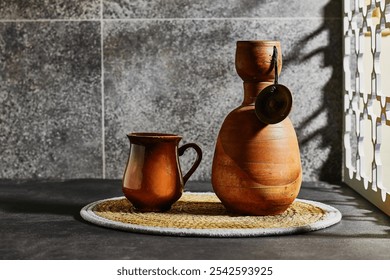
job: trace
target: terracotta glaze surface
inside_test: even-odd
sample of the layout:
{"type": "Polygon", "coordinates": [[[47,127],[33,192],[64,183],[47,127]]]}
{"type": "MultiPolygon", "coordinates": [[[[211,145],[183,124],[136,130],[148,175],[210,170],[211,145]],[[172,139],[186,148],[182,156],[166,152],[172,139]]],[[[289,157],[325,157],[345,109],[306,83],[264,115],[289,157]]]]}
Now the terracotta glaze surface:
{"type": "Polygon", "coordinates": [[[159,212],[169,210],[172,204],[181,197],[184,185],[200,163],[202,156],[202,152],[199,146],[194,143],[189,143],[177,148],[182,136],[172,134],[150,133],[133,133],[128,135],[131,145],[130,154],[123,178],[122,190],[127,199],[133,204],[137,211],[152,211],[159,212]],[[185,176],[182,176],[180,165],[179,158],[189,148],[193,148],[197,154],[197,158],[192,166],[185,176]]]}
{"type": "Polygon", "coordinates": [[[262,94],[262,90],[273,83],[274,77],[272,58],[274,45],[278,50],[278,71],[280,72],[282,64],[280,43],[276,41],[243,41],[237,42],[236,61],[236,68],[239,75],[244,81],[244,100],[242,105],[231,112],[224,120],[217,139],[212,168],[212,184],[215,192],[226,208],[234,213],[245,215],[275,215],[284,212],[292,203],[299,193],[302,177],[299,147],[295,131],[288,117],[275,124],[267,124],[259,120],[255,112],[255,102],[258,94],[262,94]]]}

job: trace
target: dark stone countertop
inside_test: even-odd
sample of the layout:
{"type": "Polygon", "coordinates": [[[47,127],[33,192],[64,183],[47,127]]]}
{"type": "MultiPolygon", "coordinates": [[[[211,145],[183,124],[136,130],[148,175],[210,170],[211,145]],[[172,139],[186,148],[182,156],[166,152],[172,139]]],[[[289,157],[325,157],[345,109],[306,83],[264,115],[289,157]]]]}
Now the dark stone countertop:
{"type": "MultiPolygon", "coordinates": [[[[121,195],[121,182],[116,180],[73,180],[62,182],[34,182],[14,183],[4,181],[0,182],[0,259],[7,259],[215,259],[390,259],[390,218],[345,185],[341,184],[333,185],[321,182],[304,182],[299,197],[322,202],[338,208],[343,213],[343,219],[339,224],[323,230],[304,234],[282,236],[247,238],[210,238],[161,236],[126,232],[100,227],[84,221],[79,214],[80,209],[87,204],[94,201],[121,195]]],[[[211,185],[207,182],[189,182],[185,189],[192,191],[212,191],[211,185]]]]}

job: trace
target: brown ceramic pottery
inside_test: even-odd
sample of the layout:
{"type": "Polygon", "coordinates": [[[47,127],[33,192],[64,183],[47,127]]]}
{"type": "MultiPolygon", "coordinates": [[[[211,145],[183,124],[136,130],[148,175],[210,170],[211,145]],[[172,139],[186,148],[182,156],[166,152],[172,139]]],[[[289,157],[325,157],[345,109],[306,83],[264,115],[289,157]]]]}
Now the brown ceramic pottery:
{"type": "Polygon", "coordinates": [[[143,212],[162,212],[170,209],[171,205],[181,197],[184,185],[200,163],[202,156],[202,152],[198,145],[191,143],[186,144],[178,148],[181,136],[172,134],[150,133],[132,133],[128,135],[131,145],[130,153],[124,175],[123,180],[122,189],[125,196],[133,205],[136,210],[143,212]],[[183,155],[188,148],[194,148],[197,154],[197,159],[186,175],[182,176],[179,160],[179,156],[183,155]]]}
{"type": "Polygon", "coordinates": [[[265,88],[272,85],[275,80],[275,67],[274,46],[277,50],[278,73],[281,69],[282,61],[280,43],[276,41],[238,41],[237,45],[235,62],[237,72],[244,82],[244,99],[242,105],[231,112],[224,120],[217,139],[212,168],[212,183],[214,191],[227,209],[234,213],[245,215],[275,215],[284,212],[292,203],[299,193],[302,177],[302,173],[299,148],[296,134],[291,122],[287,116],[282,117],[280,122],[270,124],[260,120],[255,113],[255,103],[257,99],[259,110],[265,109],[265,115],[269,112],[273,113],[279,110],[266,109],[270,104],[262,104],[258,95],[270,93],[265,88]]]}

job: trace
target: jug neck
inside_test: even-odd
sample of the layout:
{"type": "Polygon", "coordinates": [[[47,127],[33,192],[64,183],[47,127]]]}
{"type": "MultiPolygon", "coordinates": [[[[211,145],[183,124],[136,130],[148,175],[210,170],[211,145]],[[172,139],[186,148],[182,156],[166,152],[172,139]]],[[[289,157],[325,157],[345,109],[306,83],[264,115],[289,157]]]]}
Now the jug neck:
{"type": "Polygon", "coordinates": [[[243,83],[244,91],[244,99],[242,104],[243,106],[254,105],[256,100],[257,95],[266,87],[273,84],[273,82],[245,82],[243,83]]]}

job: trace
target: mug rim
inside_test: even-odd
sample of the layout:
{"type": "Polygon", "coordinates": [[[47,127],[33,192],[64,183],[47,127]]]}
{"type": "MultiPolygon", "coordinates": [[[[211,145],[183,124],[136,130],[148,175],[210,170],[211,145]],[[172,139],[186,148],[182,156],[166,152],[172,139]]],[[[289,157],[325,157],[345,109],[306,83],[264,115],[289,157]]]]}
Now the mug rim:
{"type": "Polygon", "coordinates": [[[133,133],[128,133],[127,136],[132,138],[136,138],[155,139],[179,139],[183,138],[179,135],[170,133],[151,132],[131,132],[133,133]]]}
{"type": "Polygon", "coordinates": [[[241,40],[237,41],[237,44],[245,44],[262,45],[280,45],[280,41],[278,40],[241,40]]]}

